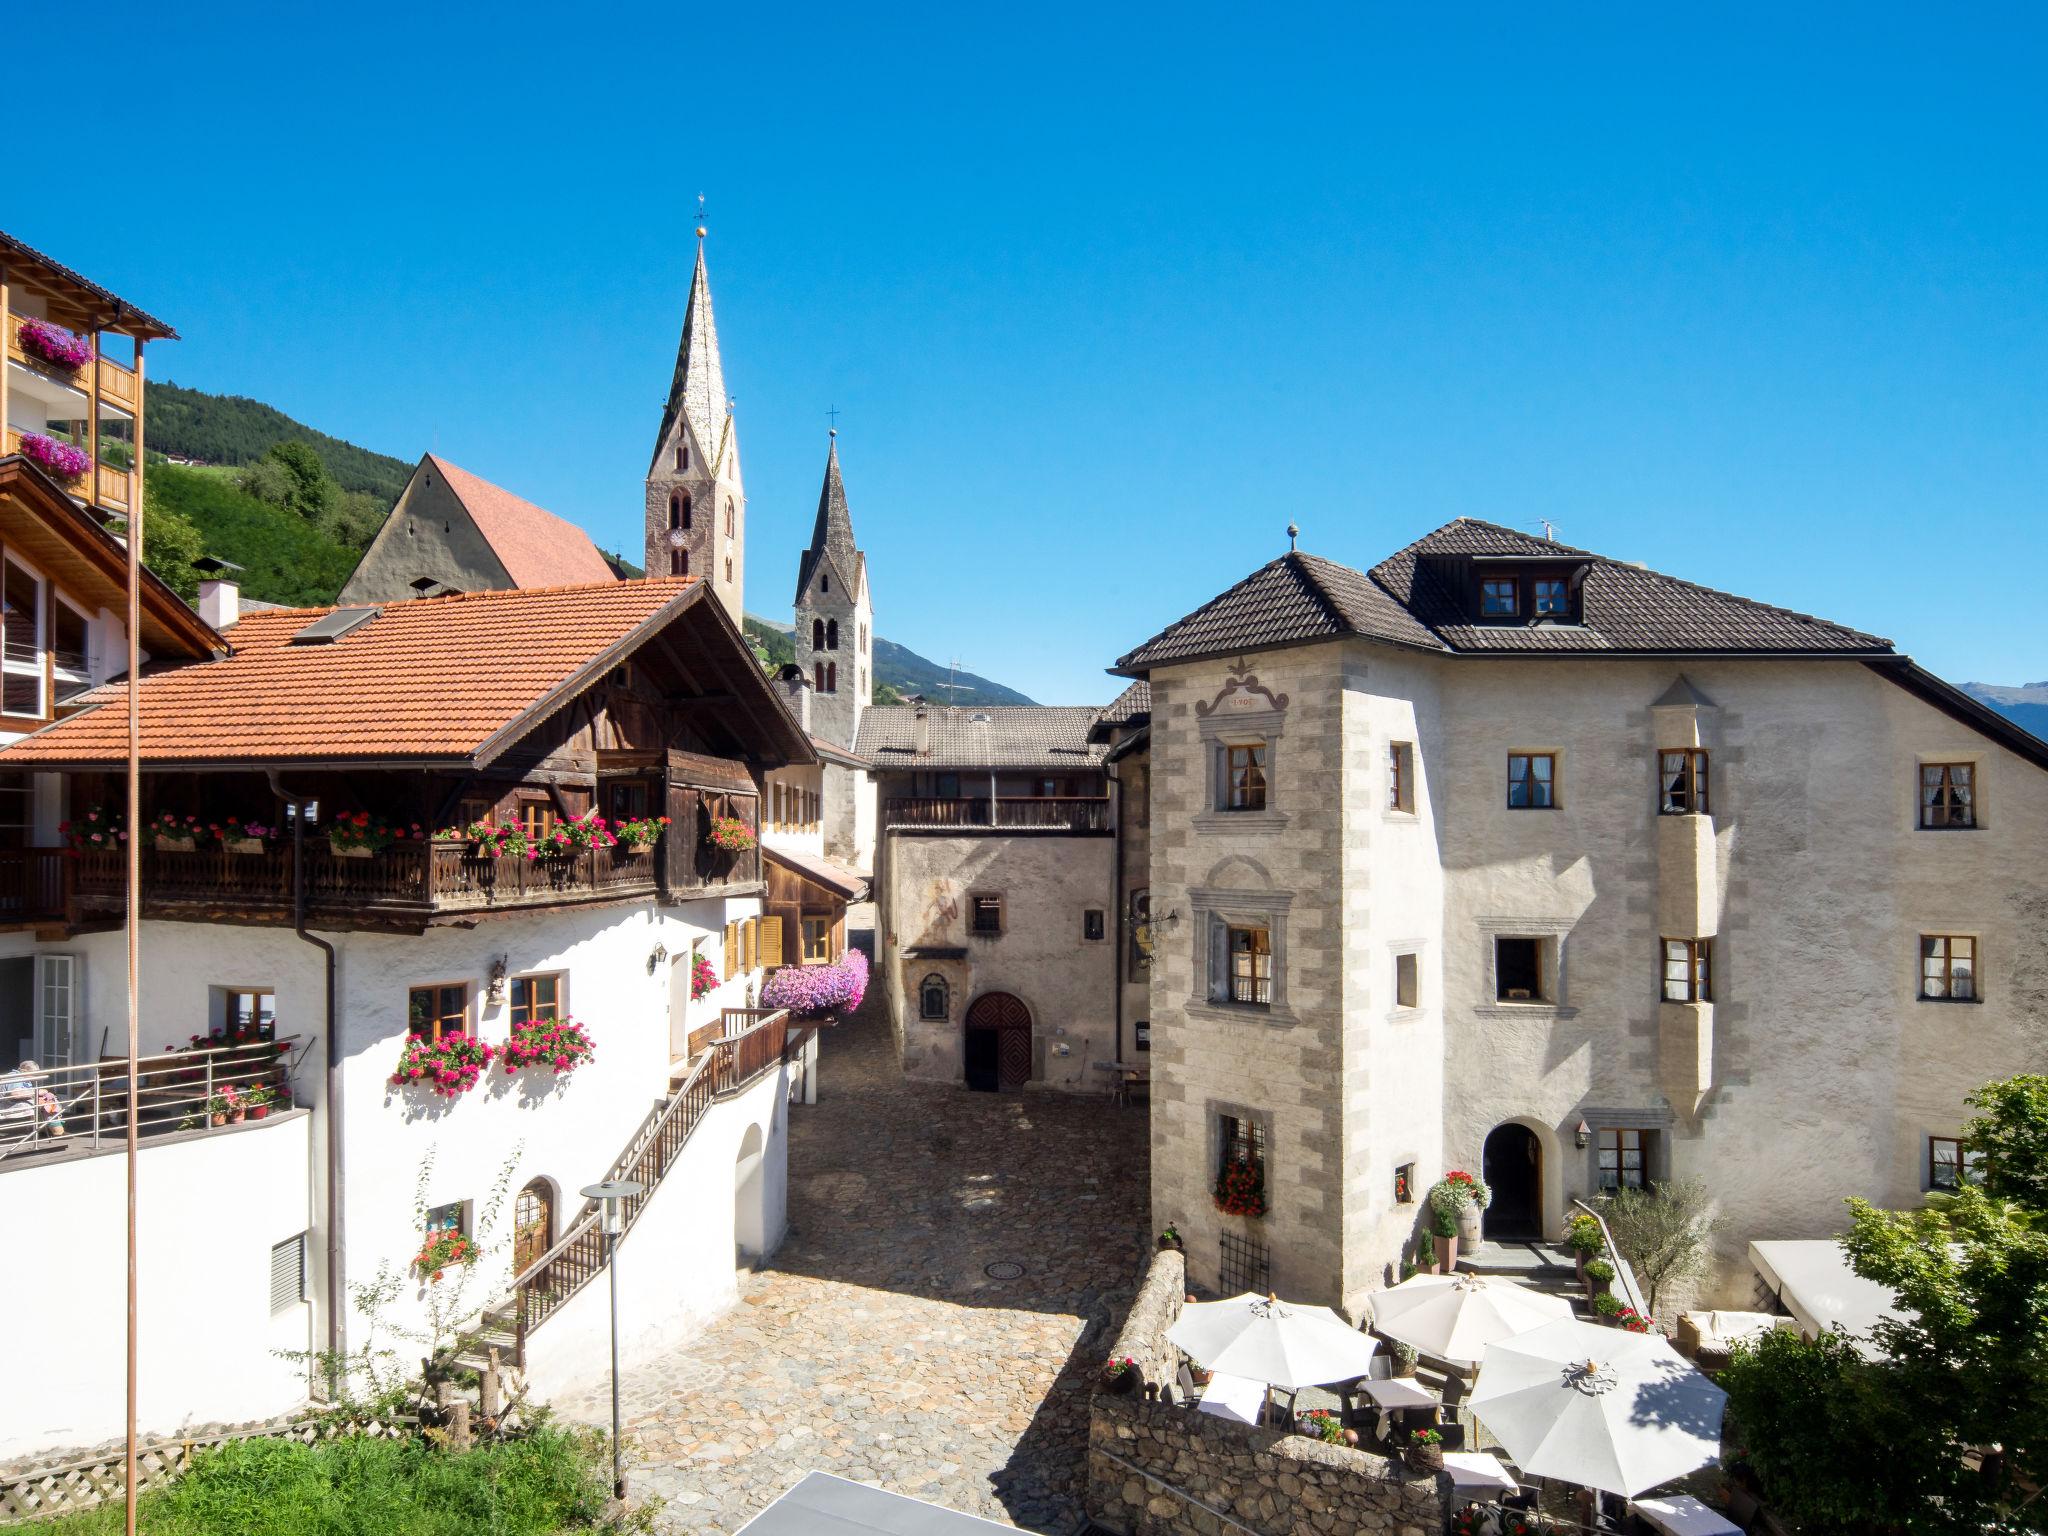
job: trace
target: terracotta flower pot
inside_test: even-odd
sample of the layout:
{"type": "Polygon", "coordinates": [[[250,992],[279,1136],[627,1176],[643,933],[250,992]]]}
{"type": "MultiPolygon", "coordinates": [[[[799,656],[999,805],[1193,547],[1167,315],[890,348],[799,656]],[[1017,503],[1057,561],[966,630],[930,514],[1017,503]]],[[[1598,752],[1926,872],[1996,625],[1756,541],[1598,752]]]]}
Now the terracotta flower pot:
{"type": "Polygon", "coordinates": [[[1449,1275],[1455,1273],[1459,1242],[1457,1236],[1449,1237],[1435,1236],[1434,1244],[1439,1274],[1449,1275]]]}
{"type": "Polygon", "coordinates": [[[238,1109],[231,1113],[229,1118],[231,1123],[239,1124],[244,1122],[246,1117],[246,1111],[238,1109]]]}
{"type": "Polygon", "coordinates": [[[215,1126],[221,1126],[227,1124],[227,1116],[225,1112],[215,1112],[210,1115],[211,1124],[215,1126]]]}
{"type": "Polygon", "coordinates": [[[251,1119],[260,1120],[267,1117],[269,1110],[269,1105],[259,1105],[251,1108],[248,1113],[251,1119]]]}

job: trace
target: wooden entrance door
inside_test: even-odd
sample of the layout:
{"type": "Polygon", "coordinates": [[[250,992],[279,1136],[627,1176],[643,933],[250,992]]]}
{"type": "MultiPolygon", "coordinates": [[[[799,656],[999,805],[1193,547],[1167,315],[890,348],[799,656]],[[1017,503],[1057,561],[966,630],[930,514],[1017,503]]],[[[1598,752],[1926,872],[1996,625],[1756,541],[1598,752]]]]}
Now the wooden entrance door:
{"type": "Polygon", "coordinates": [[[553,1244],[553,1202],[551,1186],[544,1180],[536,1179],[521,1189],[515,1201],[513,1245],[513,1273],[522,1274],[543,1256],[553,1244]]]}
{"type": "Polygon", "coordinates": [[[1032,1067],[1031,1018],[1027,1007],[1011,994],[987,992],[972,1003],[965,1018],[968,1085],[973,1088],[1010,1090],[1020,1088],[1030,1080],[1032,1067]]]}

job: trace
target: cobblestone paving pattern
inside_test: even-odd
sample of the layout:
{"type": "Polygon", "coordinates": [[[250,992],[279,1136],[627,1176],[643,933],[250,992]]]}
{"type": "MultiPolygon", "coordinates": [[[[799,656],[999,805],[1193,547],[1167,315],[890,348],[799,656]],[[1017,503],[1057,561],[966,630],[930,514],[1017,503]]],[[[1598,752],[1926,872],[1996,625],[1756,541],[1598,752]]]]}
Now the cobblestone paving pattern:
{"type": "MultiPolygon", "coordinates": [[[[1136,1283],[1146,1246],[1146,1114],[1093,1096],[988,1094],[903,1081],[877,987],[860,1017],[823,1036],[819,1104],[790,1111],[789,1236],[762,1271],[742,1281],[742,1304],[666,1357],[628,1372],[621,1397],[635,1492],[661,1495],[663,1530],[730,1533],[812,1467],[1039,1531],[1073,1531],[1080,1517],[1090,1378],[1136,1283]],[[986,1265],[1021,1264],[1021,1279],[991,1279],[986,1265]]],[[[594,1392],[556,1406],[571,1417],[608,1425],[609,1397],[594,1392]]]]}

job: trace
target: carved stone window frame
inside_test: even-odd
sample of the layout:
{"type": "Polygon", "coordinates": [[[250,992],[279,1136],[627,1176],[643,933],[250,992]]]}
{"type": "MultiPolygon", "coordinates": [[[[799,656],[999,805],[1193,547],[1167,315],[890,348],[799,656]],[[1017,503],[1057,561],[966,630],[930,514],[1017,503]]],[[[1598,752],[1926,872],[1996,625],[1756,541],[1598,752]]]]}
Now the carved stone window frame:
{"type": "Polygon", "coordinates": [[[1287,919],[1293,898],[1292,893],[1261,889],[1190,889],[1193,989],[1186,1005],[1188,1013],[1203,1017],[1280,1025],[1292,1025],[1296,1020],[1288,1005],[1287,970],[1287,919]],[[1227,988],[1228,972],[1228,930],[1231,926],[1264,928],[1268,934],[1271,959],[1271,1001],[1264,1005],[1235,1003],[1217,995],[1220,977],[1227,988]]]}
{"type": "Polygon", "coordinates": [[[1481,918],[1477,925],[1483,950],[1482,993],[1473,1010],[1481,1017],[1571,1019],[1580,1011],[1570,1004],[1569,937],[1577,922],[1573,918],[1481,918]],[[1541,999],[1509,1002],[1498,1000],[1496,976],[1496,940],[1503,937],[1534,938],[1541,943],[1541,962],[1552,995],[1541,999]]]}
{"type": "Polygon", "coordinates": [[[1272,832],[1287,826],[1289,813],[1276,807],[1288,695],[1273,693],[1248,672],[1232,675],[1213,699],[1195,704],[1197,730],[1206,765],[1204,807],[1191,820],[1197,832],[1272,832]],[[1228,748],[1254,744],[1265,747],[1266,806],[1259,810],[1227,810],[1228,748]]]}

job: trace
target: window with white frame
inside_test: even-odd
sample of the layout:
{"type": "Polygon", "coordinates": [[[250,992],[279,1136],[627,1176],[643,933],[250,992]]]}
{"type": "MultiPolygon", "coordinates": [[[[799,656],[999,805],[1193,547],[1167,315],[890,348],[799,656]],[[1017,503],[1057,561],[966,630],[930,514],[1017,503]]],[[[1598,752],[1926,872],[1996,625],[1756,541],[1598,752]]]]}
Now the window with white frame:
{"type": "Polygon", "coordinates": [[[45,677],[44,670],[46,585],[40,577],[9,556],[0,575],[0,713],[39,718],[45,714],[45,677]]]}

